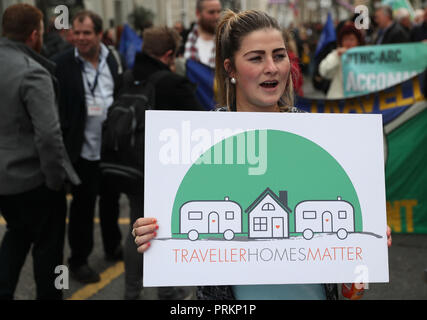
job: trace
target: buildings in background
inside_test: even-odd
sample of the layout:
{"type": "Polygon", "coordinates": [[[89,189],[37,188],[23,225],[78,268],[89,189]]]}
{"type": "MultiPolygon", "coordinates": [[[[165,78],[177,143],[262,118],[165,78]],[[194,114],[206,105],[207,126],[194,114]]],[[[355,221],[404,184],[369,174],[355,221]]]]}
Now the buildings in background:
{"type": "MultiPolygon", "coordinates": [[[[191,23],[195,21],[195,6],[196,0],[0,0],[0,12],[2,12],[10,5],[16,3],[28,3],[39,6],[48,16],[53,14],[53,8],[58,5],[66,5],[72,7],[79,5],[83,5],[88,9],[95,11],[103,17],[106,26],[116,26],[129,22],[129,16],[137,6],[141,6],[152,11],[155,16],[153,23],[156,25],[165,25],[172,26],[179,21],[183,23],[185,27],[189,27],[191,23]]],[[[301,23],[310,22],[325,23],[328,11],[332,11],[333,16],[336,21],[350,17],[352,14],[350,8],[361,4],[371,6],[376,2],[381,2],[381,0],[221,0],[225,8],[230,7],[241,9],[260,9],[268,12],[278,20],[280,24],[286,27],[292,23],[295,26],[301,23]]],[[[412,5],[416,8],[420,8],[425,0],[411,0],[412,5]]]]}

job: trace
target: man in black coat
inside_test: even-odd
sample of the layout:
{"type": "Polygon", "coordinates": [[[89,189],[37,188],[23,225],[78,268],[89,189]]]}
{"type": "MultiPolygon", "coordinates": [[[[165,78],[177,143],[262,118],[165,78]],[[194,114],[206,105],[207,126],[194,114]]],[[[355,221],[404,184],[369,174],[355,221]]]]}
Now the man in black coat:
{"type": "MultiPolygon", "coordinates": [[[[154,85],[155,91],[154,110],[201,111],[206,111],[206,109],[200,105],[195,95],[196,87],[186,78],[171,71],[174,67],[175,62],[175,58],[179,48],[180,38],[179,34],[175,30],[164,27],[156,27],[145,30],[143,36],[144,42],[142,52],[136,56],[134,68],[132,71],[133,79],[140,82],[147,81],[151,81],[154,85]]],[[[136,249],[133,237],[129,231],[124,253],[125,269],[125,299],[137,299],[142,289],[142,260],[136,249]]],[[[130,230],[132,230],[132,225],[138,218],[142,217],[143,209],[143,197],[133,195],[129,195],[131,211],[131,217],[130,230]]],[[[191,292],[182,288],[159,288],[159,299],[185,299],[191,292]]]]}
{"type": "Polygon", "coordinates": [[[391,7],[385,5],[378,8],[375,13],[375,20],[379,27],[379,31],[376,39],[374,44],[385,44],[403,43],[410,42],[409,35],[398,22],[393,21],[393,12],[391,7]]]}
{"type": "Polygon", "coordinates": [[[57,64],[56,76],[59,82],[60,95],[59,106],[61,124],[63,132],[65,145],[74,166],[82,181],[81,185],[72,189],[73,198],[70,208],[70,218],[68,232],[68,238],[71,250],[71,256],[69,260],[71,275],[78,280],[84,283],[96,282],[100,280],[99,274],[89,267],[88,258],[93,248],[93,229],[94,214],[97,196],[100,195],[99,210],[103,242],[107,260],[122,260],[121,235],[118,223],[119,207],[118,202],[119,194],[109,191],[108,185],[101,184],[101,176],[99,166],[100,160],[102,125],[107,115],[107,111],[120,89],[123,70],[121,59],[116,52],[109,49],[101,43],[102,35],[102,19],[97,15],[89,11],[82,11],[74,16],[73,27],[76,48],[66,51],[53,59],[57,64]]]}

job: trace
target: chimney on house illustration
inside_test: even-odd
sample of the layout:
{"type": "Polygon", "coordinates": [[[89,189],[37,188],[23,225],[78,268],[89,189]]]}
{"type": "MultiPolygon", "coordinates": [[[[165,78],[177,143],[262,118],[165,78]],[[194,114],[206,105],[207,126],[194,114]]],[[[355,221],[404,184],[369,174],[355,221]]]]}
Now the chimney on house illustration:
{"type": "Polygon", "coordinates": [[[288,192],[286,191],[279,191],[279,199],[282,204],[286,207],[288,207],[288,192]]]}

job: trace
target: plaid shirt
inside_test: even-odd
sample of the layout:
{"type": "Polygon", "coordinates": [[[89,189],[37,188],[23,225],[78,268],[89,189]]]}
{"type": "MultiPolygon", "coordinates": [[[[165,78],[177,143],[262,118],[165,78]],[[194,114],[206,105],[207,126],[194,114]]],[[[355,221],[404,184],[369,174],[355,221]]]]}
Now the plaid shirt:
{"type": "MultiPolygon", "coordinates": [[[[199,37],[198,25],[196,23],[195,25],[189,34],[187,40],[185,44],[185,47],[184,58],[194,60],[200,62],[199,52],[199,48],[197,46],[197,41],[199,37]]],[[[207,65],[212,68],[215,68],[215,45],[212,50],[212,52],[211,56],[207,65]]]]}

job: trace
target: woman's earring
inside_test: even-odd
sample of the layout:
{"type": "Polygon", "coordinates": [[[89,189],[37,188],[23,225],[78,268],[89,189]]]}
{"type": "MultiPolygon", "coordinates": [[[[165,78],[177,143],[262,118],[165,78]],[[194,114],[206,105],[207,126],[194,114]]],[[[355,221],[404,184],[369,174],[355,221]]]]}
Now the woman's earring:
{"type": "Polygon", "coordinates": [[[237,82],[235,78],[233,76],[230,80],[231,84],[235,85],[237,82]]]}

